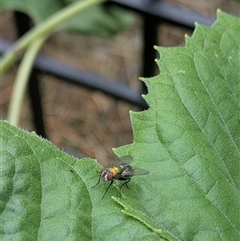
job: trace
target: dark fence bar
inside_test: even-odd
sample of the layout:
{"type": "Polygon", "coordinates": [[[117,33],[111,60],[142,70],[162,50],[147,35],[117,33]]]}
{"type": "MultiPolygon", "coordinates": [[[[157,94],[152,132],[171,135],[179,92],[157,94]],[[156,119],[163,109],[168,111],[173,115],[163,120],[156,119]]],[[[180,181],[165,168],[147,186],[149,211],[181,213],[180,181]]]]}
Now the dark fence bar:
{"type": "MultiPolygon", "coordinates": [[[[92,73],[86,72],[68,65],[61,63],[43,55],[39,55],[36,59],[33,72],[29,84],[29,89],[32,108],[37,133],[42,136],[46,137],[44,126],[41,102],[41,96],[38,85],[38,73],[46,73],[57,77],[62,80],[94,90],[99,90],[118,99],[124,100],[140,107],[146,109],[147,105],[141,96],[142,93],[146,93],[146,89],[136,90],[132,89],[125,85],[111,81],[92,73]]],[[[157,0],[112,0],[105,3],[106,4],[114,4],[130,10],[141,15],[143,19],[142,35],[144,44],[143,48],[142,61],[143,65],[140,75],[146,77],[153,76],[155,65],[154,61],[155,57],[155,50],[153,49],[153,45],[157,44],[157,36],[158,26],[163,22],[168,22],[180,27],[185,27],[193,30],[195,26],[194,23],[197,22],[204,25],[210,26],[214,21],[214,19],[208,18],[194,11],[186,9],[157,0]]],[[[25,15],[21,13],[16,13],[15,15],[18,32],[20,36],[30,29],[30,19],[25,15]]],[[[0,53],[2,54],[12,45],[3,40],[0,41],[0,53]]]]}

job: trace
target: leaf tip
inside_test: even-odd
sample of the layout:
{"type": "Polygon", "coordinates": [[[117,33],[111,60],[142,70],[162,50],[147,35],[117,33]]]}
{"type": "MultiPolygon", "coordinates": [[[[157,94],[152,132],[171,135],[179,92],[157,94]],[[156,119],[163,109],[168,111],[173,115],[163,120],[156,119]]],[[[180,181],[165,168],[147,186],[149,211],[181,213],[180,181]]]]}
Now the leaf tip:
{"type": "Polygon", "coordinates": [[[119,203],[119,201],[115,196],[111,196],[112,199],[118,203],[119,203]]]}
{"type": "Polygon", "coordinates": [[[185,41],[186,41],[190,39],[191,37],[187,34],[184,35],[185,41]]]}
{"type": "Polygon", "coordinates": [[[139,77],[139,80],[143,82],[145,81],[145,78],[143,77],[139,77]]]}
{"type": "Polygon", "coordinates": [[[195,27],[201,26],[200,25],[198,22],[194,22],[195,27]]]}
{"type": "Polygon", "coordinates": [[[129,110],[129,114],[132,115],[134,112],[135,111],[129,110]]]}

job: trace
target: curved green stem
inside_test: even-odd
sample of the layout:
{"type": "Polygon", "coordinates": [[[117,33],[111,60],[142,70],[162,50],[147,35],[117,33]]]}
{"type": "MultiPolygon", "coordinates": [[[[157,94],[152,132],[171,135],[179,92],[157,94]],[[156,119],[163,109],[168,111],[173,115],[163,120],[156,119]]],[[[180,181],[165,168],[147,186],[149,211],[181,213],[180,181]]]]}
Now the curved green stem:
{"type": "Polygon", "coordinates": [[[8,118],[9,122],[14,125],[18,125],[21,107],[29,76],[30,75],[35,58],[40,48],[47,37],[59,26],[64,22],[79,12],[84,10],[89,7],[105,1],[106,0],[86,0],[84,1],[76,2],[70,5],[64,9],[59,11],[48,19],[37,26],[31,30],[21,38],[6,52],[1,60],[0,65],[0,75],[2,75],[20,56],[22,52],[26,49],[26,53],[20,65],[17,75],[13,90],[12,96],[9,107],[8,118]]]}
{"type": "Polygon", "coordinates": [[[13,44],[11,48],[5,53],[0,62],[0,76],[20,57],[22,52],[28,47],[31,42],[39,38],[41,38],[41,36],[46,36],[50,34],[50,33],[64,22],[76,14],[92,6],[100,3],[105,1],[107,0],[87,0],[83,1],[78,1],[57,12],[57,13],[48,18],[48,19],[37,26],[31,30],[21,38],[13,44]]]}
{"type": "Polygon", "coordinates": [[[22,104],[24,95],[29,77],[30,74],[34,63],[35,58],[45,39],[44,37],[40,38],[39,38],[29,46],[20,65],[18,70],[17,75],[13,89],[12,97],[11,98],[8,112],[8,116],[7,118],[10,123],[17,126],[19,121],[20,111],[22,104]]]}

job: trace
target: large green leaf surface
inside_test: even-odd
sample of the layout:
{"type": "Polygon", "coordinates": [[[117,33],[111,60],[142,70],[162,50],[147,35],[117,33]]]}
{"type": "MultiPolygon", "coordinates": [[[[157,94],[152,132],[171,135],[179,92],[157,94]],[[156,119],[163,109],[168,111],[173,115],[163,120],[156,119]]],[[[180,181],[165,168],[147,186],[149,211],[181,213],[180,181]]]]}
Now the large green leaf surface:
{"type": "MultiPolygon", "coordinates": [[[[106,36],[112,35],[118,32],[123,30],[132,23],[132,13],[128,12],[123,9],[116,6],[98,5],[87,9],[71,19],[64,24],[58,29],[65,30],[69,30],[78,33],[92,34],[106,36]]],[[[41,0],[26,0],[22,1],[14,0],[1,0],[1,8],[5,10],[19,11],[26,14],[32,18],[37,25],[58,11],[64,8],[68,5],[74,2],[79,0],[41,0]]],[[[80,0],[81,1],[87,1],[85,0],[80,0]]]]}
{"type": "MultiPolygon", "coordinates": [[[[144,202],[144,208],[164,230],[169,230],[173,235],[182,240],[238,240],[240,236],[239,202],[240,198],[239,191],[240,182],[239,173],[240,169],[239,130],[239,111],[240,37],[239,33],[240,25],[240,20],[219,12],[217,21],[212,28],[205,27],[197,25],[194,35],[190,38],[186,38],[187,42],[185,48],[157,48],[160,54],[160,60],[157,61],[161,72],[159,76],[145,80],[150,94],[145,97],[151,108],[145,112],[132,114],[132,120],[135,136],[135,141],[130,152],[135,157],[147,161],[150,168],[152,181],[148,189],[149,200],[144,202]],[[146,150],[143,156],[142,149],[146,150]]],[[[127,202],[118,200],[127,209],[132,209],[127,202]]]]}
{"type": "MultiPolygon", "coordinates": [[[[1,240],[100,240],[113,239],[117,234],[120,240],[126,240],[127,235],[129,240],[138,240],[142,238],[156,239],[156,234],[149,232],[147,228],[141,223],[122,214],[117,204],[108,195],[105,199],[101,200],[103,192],[105,191],[106,185],[100,185],[95,188],[90,188],[97,182],[100,169],[99,165],[94,161],[86,158],[81,160],[72,157],[58,150],[49,142],[38,137],[33,133],[30,134],[11,126],[6,122],[1,122],[1,174],[1,240]]],[[[109,194],[118,195],[118,191],[116,191],[109,194]]]]}
{"type": "Polygon", "coordinates": [[[94,188],[91,187],[98,181],[98,172],[101,168],[97,162],[87,158],[77,159],[57,149],[49,142],[38,137],[33,133],[28,133],[12,126],[5,122],[0,122],[0,141],[1,215],[0,239],[7,240],[159,240],[218,240],[234,241],[240,239],[239,201],[240,197],[239,188],[240,184],[239,173],[240,169],[239,130],[239,82],[240,50],[239,35],[240,23],[238,19],[219,12],[217,22],[210,28],[197,25],[192,37],[186,37],[186,47],[168,48],[156,48],[160,54],[160,60],[157,60],[161,74],[153,78],[144,79],[149,91],[148,95],[144,97],[149,105],[149,109],[138,113],[130,113],[134,135],[134,143],[114,150],[120,156],[130,154],[134,158],[132,165],[148,170],[149,175],[133,177],[129,184],[130,190],[125,188],[120,199],[118,189],[118,183],[111,188],[103,200],[100,200],[109,183],[102,182],[94,188]]]}

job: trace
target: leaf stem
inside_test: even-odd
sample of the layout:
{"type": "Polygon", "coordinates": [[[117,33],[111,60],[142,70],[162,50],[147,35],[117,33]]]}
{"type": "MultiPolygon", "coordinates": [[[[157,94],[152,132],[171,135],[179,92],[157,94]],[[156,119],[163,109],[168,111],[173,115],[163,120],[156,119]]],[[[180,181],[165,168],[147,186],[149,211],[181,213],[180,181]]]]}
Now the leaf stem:
{"type": "Polygon", "coordinates": [[[3,56],[0,61],[0,75],[1,77],[6,70],[19,58],[21,54],[29,45],[33,41],[44,36],[48,36],[50,33],[64,22],[78,13],[94,5],[102,3],[107,0],[86,0],[84,1],[78,1],[73,3],[49,17],[47,20],[41,23],[34,28],[29,31],[25,35],[15,42],[3,56]]]}
{"type": "Polygon", "coordinates": [[[17,126],[19,121],[20,111],[22,104],[24,95],[29,77],[30,74],[34,63],[35,58],[38,52],[45,40],[44,36],[43,38],[39,38],[32,43],[27,50],[21,63],[18,70],[15,82],[13,89],[13,91],[9,105],[8,116],[7,118],[10,123],[17,126]]]}

